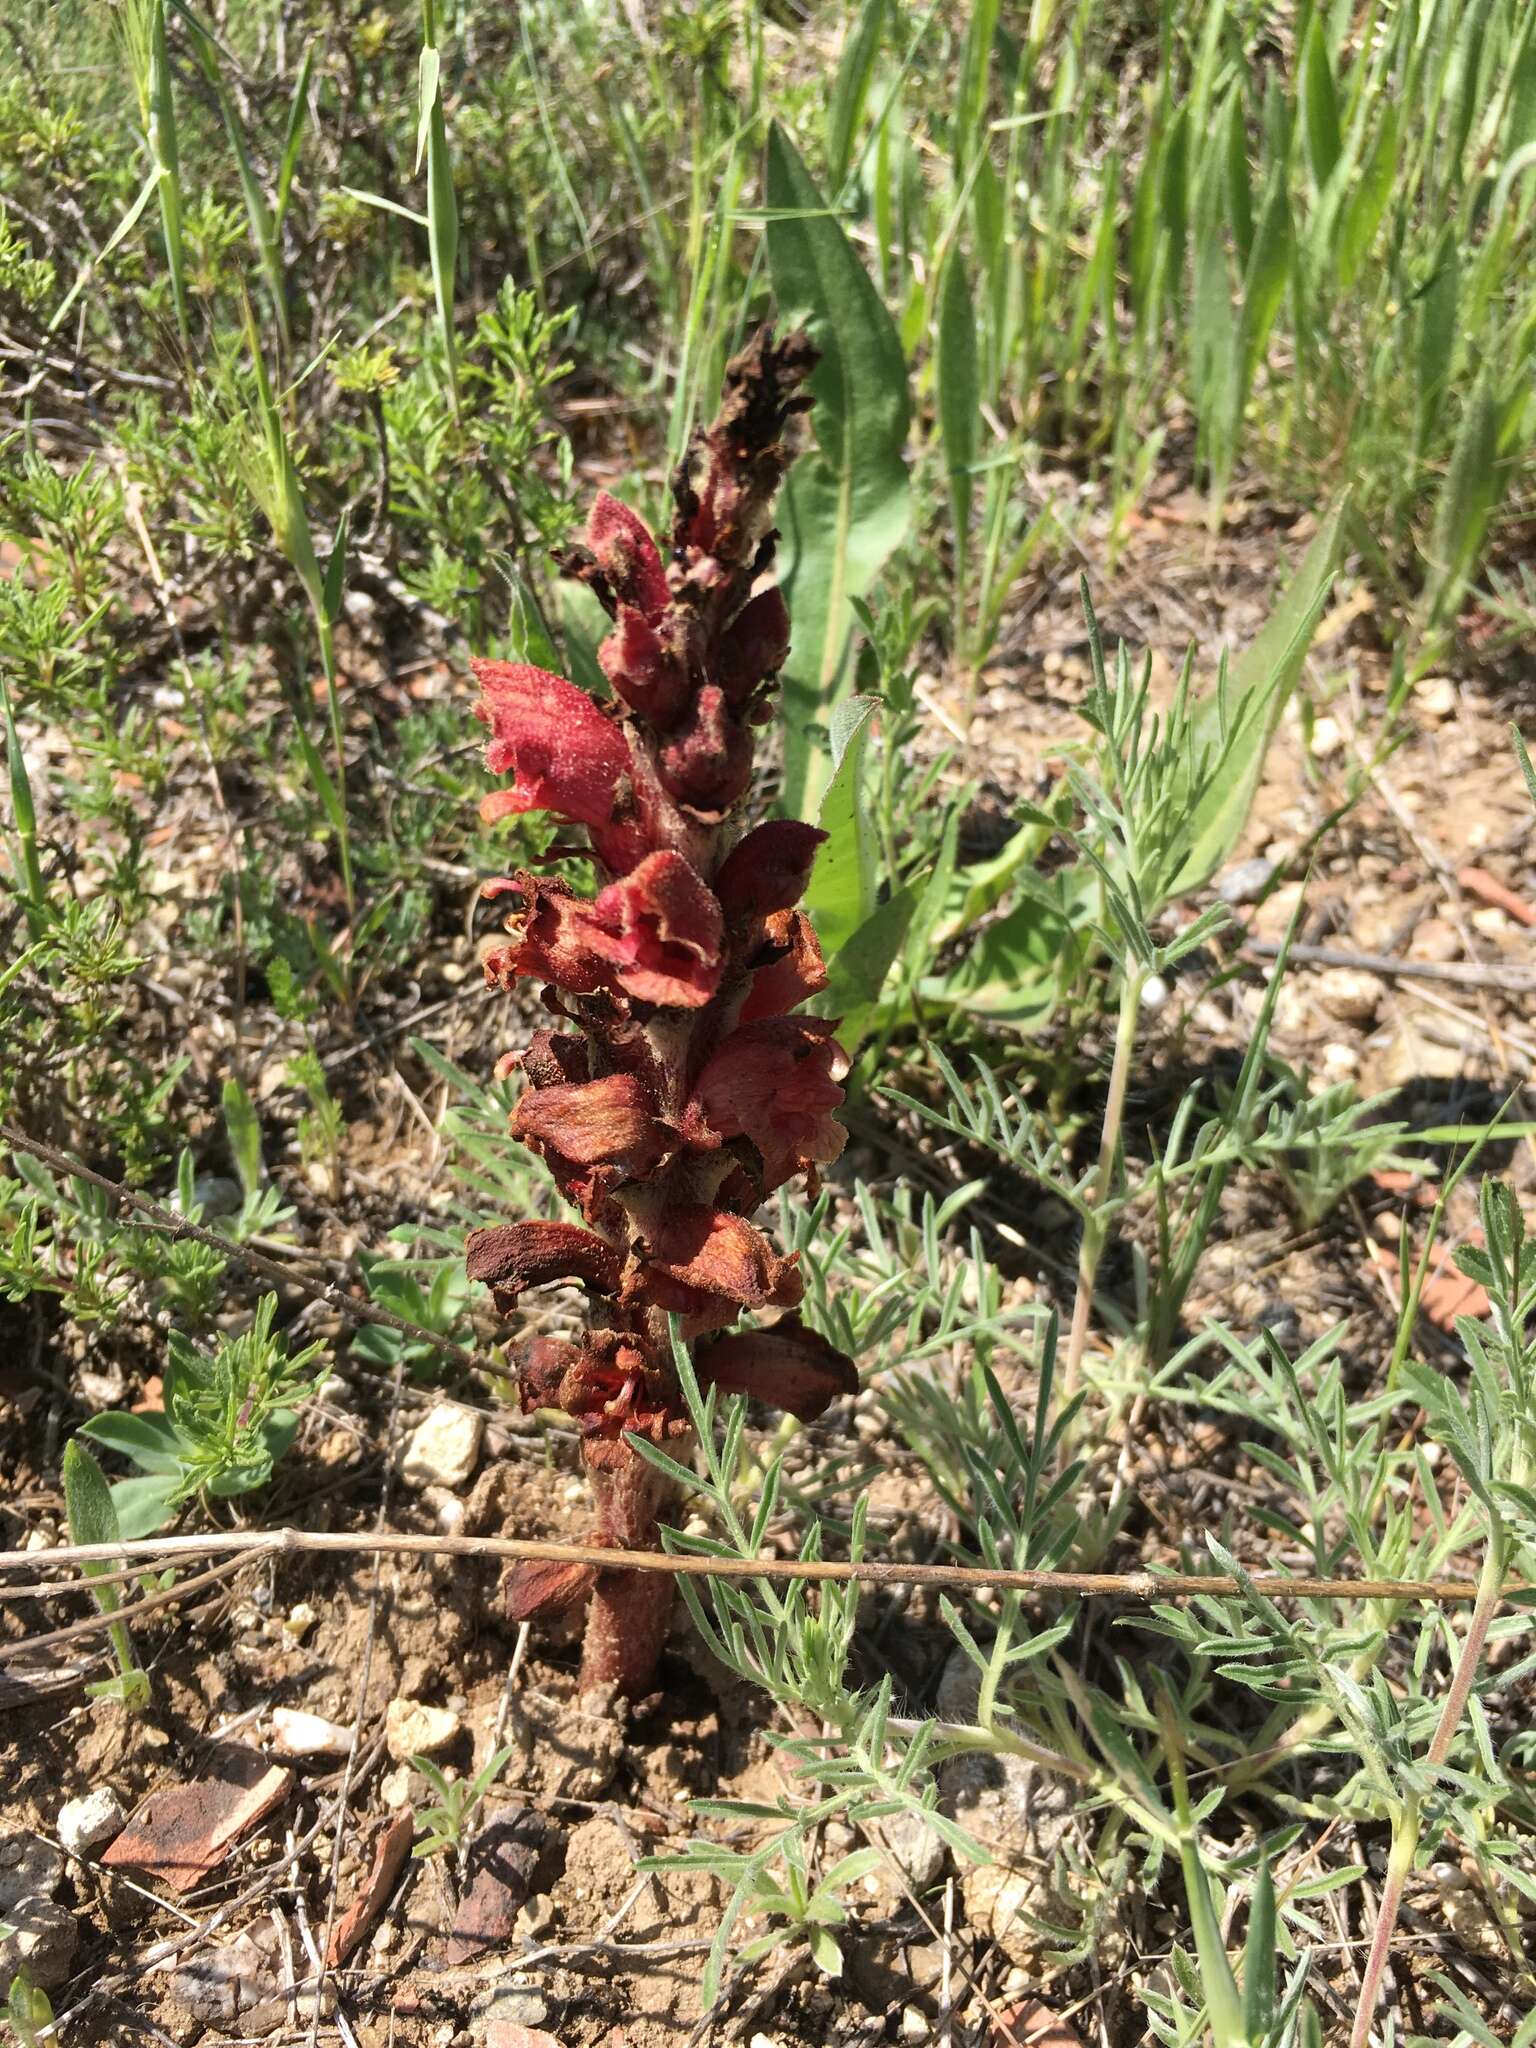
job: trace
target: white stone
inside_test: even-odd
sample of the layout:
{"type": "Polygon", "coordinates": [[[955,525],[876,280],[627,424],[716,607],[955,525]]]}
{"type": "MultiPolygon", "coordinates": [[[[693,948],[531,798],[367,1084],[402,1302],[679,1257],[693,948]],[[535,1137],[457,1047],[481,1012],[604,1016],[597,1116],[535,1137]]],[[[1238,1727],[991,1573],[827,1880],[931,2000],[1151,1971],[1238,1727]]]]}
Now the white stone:
{"type": "Polygon", "coordinates": [[[405,1481],[418,1486],[436,1485],[452,1489],[464,1484],[473,1476],[480,1450],[485,1420],[477,1411],[445,1401],[435,1406],[413,1432],[406,1447],[401,1468],[405,1481]]]}
{"type": "Polygon", "coordinates": [[[315,1609],[307,1602],[299,1602],[290,1609],[282,1624],[284,1632],[296,1641],[301,1641],[315,1625],[318,1619],[315,1609]]]}
{"type": "Polygon", "coordinates": [[[343,1757],[350,1751],[352,1739],[352,1731],[314,1713],[277,1706],[271,1715],[273,1746],[282,1755],[343,1757]]]}
{"type": "Polygon", "coordinates": [[[1451,717],[1457,707],[1458,695],[1456,685],[1449,677],[1426,677],[1415,688],[1413,701],[1426,717],[1436,722],[1442,722],[1451,717]]]}
{"type": "Polygon", "coordinates": [[[390,1757],[401,1764],[417,1754],[433,1756],[448,1748],[459,1734],[462,1725],[458,1714],[413,1699],[398,1698],[391,1700],[386,1710],[386,1744],[390,1757]]]}
{"type": "Polygon", "coordinates": [[[1373,1020],[1384,992],[1384,984],[1376,975],[1350,966],[1327,969],[1318,979],[1317,994],[1324,1007],[1333,1015],[1344,1021],[1363,1024],[1373,1020]]]}
{"type": "Polygon", "coordinates": [[[1354,1049],[1343,1044],[1335,1042],[1324,1046],[1321,1062],[1322,1071],[1328,1081],[1335,1082],[1351,1079],[1358,1071],[1360,1064],[1359,1055],[1354,1049]]]}
{"type": "Polygon", "coordinates": [[[55,1826],[61,1844],[71,1854],[80,1858],[112,1841],[125,1825],[126,1814],[114,1790],[109,1786],[102,1786],[65,1804],[58,1813],[55,1826]]]}
{"type": "Polygon", "coordinates": [[[1344,735],[1339,722],[1330,716],[1317,717],[1312,726],[1310,750],[1315,758],[1327,758],[1338,751],[1343,745],[1344,735]]]}

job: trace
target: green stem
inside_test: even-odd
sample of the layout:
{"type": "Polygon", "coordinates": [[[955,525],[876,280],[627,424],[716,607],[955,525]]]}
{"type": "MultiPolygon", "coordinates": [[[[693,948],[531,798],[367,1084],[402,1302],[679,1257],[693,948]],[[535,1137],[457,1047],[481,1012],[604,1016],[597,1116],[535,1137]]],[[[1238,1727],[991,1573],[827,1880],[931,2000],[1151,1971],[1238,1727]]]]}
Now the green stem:
{"type": "MultiPolygon", "coordinates": [[[[1407,1878],[1412,1870],[1421,1831],[1422,1815],[1417,1795],[1407,1795],[1393,1820],[1392,1846],[1350,2041],[1350,2048],[1367,2048],[1407,1878]]],[[[1444,1765],[1474,1685],[1489,1627],[1502,1597],[1508,1548],[1502,1521],[1493,1518],[1473,1612],[1425,1760],[1432,1770],[1444,1765]]]]}
{"type": "Polygon", "coordinates": [[[1089,1198],[1091,1206],[1084,1220],[1072,1321],[1063,1368],[1061,1395],[1063,1405],[1069,1403],[1080,1388],[1093,1299],[1099,1266],[1110,1237],[1110,1220],[1102,1211],[1112,1189],[1145,978],[1139,962],[1127,967],[1122,982],[1116,1035],[1096,1173],[1089,1198]]]}

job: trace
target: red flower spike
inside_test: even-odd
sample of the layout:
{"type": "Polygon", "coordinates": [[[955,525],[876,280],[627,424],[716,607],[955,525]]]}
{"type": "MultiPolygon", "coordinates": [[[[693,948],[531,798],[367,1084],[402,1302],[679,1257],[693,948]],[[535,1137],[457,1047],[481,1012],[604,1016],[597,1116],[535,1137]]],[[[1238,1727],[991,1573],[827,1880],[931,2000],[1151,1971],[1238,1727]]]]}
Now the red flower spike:
{"type": "MultiPolygon", "coordinates": [[[[767,1188],[835,1159],[845,1139],[835,1119],[846,1065],[828,1021],[788,1014],[828,979],[814,931],[799,904],[822,834],[786,820],[740,833],[757,729],[772,715],[769,683],[786,657],[790,627],[782,593],[763,584],[775,556],[772,508],[815,353],[803,333],[779,342],[765,329],[730,363],[717,420],[692,441],[672,481],[676,517],[660,547],[630,508],[604,493],[564,568],[591,588],[614,623],[598,654],[614,698],[600,708],[569,683],[522,664],[480,664],[490,765],[514,784],[486,801],[487,817],[542,808],[584,829],[590,849],[563,831],[546,858],[595,857],[596,897],[527,871],[486,888],[512,897],[505,940],[487,951],[487,976],[504,987],[535,975],[561,1024],[496,1069],[519,1065],[527,1082],[512,1123],[592,1226],[536,1221],[475,1233],[466,1263],[508,1314],[528,1286],[579,1280],[599,1299],[578,1343],[542,1337],[527,1345],[518,1372],[524,1410],[557,1409],[575,1422],[595,1509],[593,1539],[606,1553],[660,1548],[659,1518],[675,1506],[676,1484],[637,1455],[637,1438],[688,1459],[692,1431],[665,1317],[675,1311],[706,1383],[776,1401],[807,1419],[857,1384],[851,1363],[790,1316],[772,1330],[724,1334],[746,1309],[793,1309],[804,1292],[800,1272],[750,1220],[767,1188]]],[[[640,1694],[650,1685],[674,1598],[669,1579],[628,1569],[546,1566],[518,1570],[508,1592],[516,1620],[584,1605],[582,1682],[640,1694]]]]}
{"type": "Polygon", "coordinates": [[[693,712],[678,734],[663,747],[658,756],[661,784],[676,801],[701,818],[718,821],[741,799],[750,784],[753,752],[752,734],[731,713],[721,689],[710,683],[699,691],[693,712]]]}
{"type": "Polygon", "coordinates": [[[833,1037],[834,1023],[820,1018],[781,1016],[760,1019],[740,1027],[726,1039],[701,1070],[683,1125],[684,1135],[693,1143],[695,1131],[711,1133],[715,1141],[745,1136],[756,1146],[763,1159],[762,1194],[767,1194],[800,1171],[831,1163],[841,1154],[848,1134],[833,1114],[843,1101],[848,1059],[833,1037]]]}
{"type": "Polygon", "coordinates": [[[646,525],[632,509],[608,492],[598,493],[587,523],[587,545],[620,603],[634,607],[644,618],[655,621],[666,608],[671,597],[659,550],[646,525]]]}
{"type": "Polygon", "coordinates": [[[790,648],[790,619],[783,595],[777,586],[771,586],[752,598],[721,635],[710,662],[711,677],[720,685],[733,709],[744,706],[758,687],[781,669],[790,648]]]}
{"type": "Polygon", "coordinates": [[[762,917],[791,908],[799,901],[809,881],[817,849],[827,836],[823,830],[797,820],[770,820],[747,833],[728,854],[715,877],[715,889],[728,920],[762,917]]]}
{"type": "Polygon", "coordinates": [[[693,1362],[702,1385],[712,1384],[725,1394],[743,1393],[765,1404],[786,1411],[805,1423],[814,1420],[838,1397],[857,1393],[860,1385],[858,1372],[850,1359],[791,1315],[781,1318],[772,1328],[728,1333],[701,1342],[693,1362]]]}
{"type": "Polygon", "coordinates": [[[616,1295],[620,1281],[620,1262],[612,1247],[591,1232],[568,1223],[532,1221],[475,1230],[466,1243],[466,1269],[469,1279],[490,1285],[500,1307],[528,1288],[568,1280],[577,1280],[599,1295],[616,1295]]]}
{"type": "Polygon", "coordinates": [[[654,625],[641,612],[628,605],[620,605],[615,630],[602,642],[598,652],[599,665],[614,692],[629,707],[663,729],[672,722],[688,694],[689,679],[685,660],[664,644],[654,625]]]}
{"type": "Polygon", "coordinates": [[[719,903],[684,857],[665,849],[648,855],[633,871],[600,893],[593,908],[590,944],[611,966],[614,980],[630,997],[661,1006],[696,1009],[709,1001],[719,982],[724,931],[719,903]]]}
{"type": "Polygon", "coordinates": [[[752,984],[739,1015],[742,1023],[785,1014],[827,986],[827,975],[821,948],[810,920],[800,910],[788,910],[765,919],[765,957],[754,973],[752,984]]]}

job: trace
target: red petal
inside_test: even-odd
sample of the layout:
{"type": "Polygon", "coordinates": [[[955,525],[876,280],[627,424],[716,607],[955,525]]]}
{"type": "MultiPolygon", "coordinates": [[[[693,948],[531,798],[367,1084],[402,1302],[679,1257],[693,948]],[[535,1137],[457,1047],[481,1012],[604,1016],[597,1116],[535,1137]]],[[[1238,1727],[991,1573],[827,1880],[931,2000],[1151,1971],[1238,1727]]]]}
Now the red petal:
{"type": "Polygon", "coordinates": [[[491,1285],[500,1306],[528,1288],[574,1278],[600,1294],[616,1293],[621,1276],[618,1256],[604,1240],[574,1224],[528,1220],[519,1224],[488,1227],[471,1232],[466,1249],[466,1269],[469,1279],[491,1285]]]}
{"type": "Polygon", "coordinates": [[[597,1578],[597,1568],[588,1564],[539,1561],[519,1562],[508,1575],[505,1591],[506,1611],[509,1619],[516,1624],[557,1616],[587,1602],[597,1578]]]}
{"type": "Polygon", "coordinates": [[[648,855],[630,873],[601,892],[595,903],[592,944],[611,964],[620,987],[639,1000],[666,1007],[699,1008],[711,998],[719,982],[723,928],[719,904],[693,868],[678,852],[663,850],[648,855]]]}
{"type": "Polygon", "coordinates": [[[620,605],[615,630],[601,643],[598,659],[603,672],[619,699],[663,728],[672,721],[689,691],[687,667],[675,651],[666,646],[653,625],[634,606],[620,605]]]}
{"type": "Polygon", "coordinates": [[[622,1169],[626,1177],[642,1177],[652,1171],[668,1148],[665,1128],[658,1122],[649,1092],[636,1076],[617,1073],[592,1081],[535,1087],[521,1096],[511,1120],[514,1135],[580,1166],[609,1162],[622,1169]]]}
{"type": "Polygon", "coordinates": [[[535,1033],[526,1050],[516,1057],[516,1063],[534,1088],[545,1088],[565,1083],[586,1081],[589,1072],[587,1043],[580,1035],[542,1028],[535,1033]]]}
{"type": "Polygon", "coordinates": [[[587,544],[617,597],[654,621],[671,600],[659,549],[645,524],[629,506],[605,491],[598,494],[588,519],[587,544]]]}
{"type": "Polygon", "coordinates": [[[827,986],[827,974],[820,946],[810,919],[798,909],[773,914],[765,920],[765,938],[774,951],[769,959],[755,971],[753,982],[739,1015],[742,1023],[786,1013],[827,986]]]}
{"type": "Polygon", "coordinates": [[[752,775],[753,737],[728,708],[723,691],[709,683],[699,691],[693,711],[683,729],[661,749],[657,763],[662,784],[677,802],[711,819],[724,815],[746,792],[752,775]]]}
{"type": "Polygon", "coordinates": [[[762,1192],[767,1193],[804,1168],[832,1163],[842,1152],[848,1135],[832,1114],[845,1099],[841,1082],[849,1064],[833,1035],[836,1026],[828,1019],[785,1016],[760,1019],[739,1028],[720,1045],[699,1074],[686,1124],[700,1122],[720,1140],[746,1136],[763,1156],[762,1192]]]}
{"type": "Polygon", "coordinates": [[[736,1332],[715,1337],[700,1345],[693,1361],[702,1384],[713,1384],[726,1393],[743,1393],[809,1422],[820,1414],[836,1397],[859,1392],[859,1377],[853,1362],[824,1339],[804,1327],[797,1316],[785,1317],[771,1329],[736,1332]]]}
{"type": "Polygon", "coordinates": [[[607,990],[610,980],[608,965],[593,945],[593,904],[576,896],[567,884],[557,879],[535,876],[525,871],[513,879],[486,886],[485,894],[514,892],[524,900],[505,923],[511,942],[488,951],[483,960],[488,984],[510,990],[518,979],[525,976],[546,980],[570,994],[591,995],[607,990]]]}
{"type": "Polygon", "coordinates": [[[743,916],[763,916],[792,908],[805,892],[818,847],[828,836],[822,829],[794,820],[770,820],[747,833],[728,854],[715,877],[715,890],[728,920],[743,916]]]}
{"type": "Polygon", "coordinates": [[[722,634],[710,664],[710,675],[720,684],[732,706],[741,707],[759,685],[781,668],[789,650],[790,620],[784,598],[777,586],[772,586],[751,599],[722,634]]]}
{"type": "Polygon", "coordinates": [[[615,786],[629,768],[629,750],[622,733],[586,693],[570,682],[528,664],[475,660],[470,665],[483,692],[475,712],[493,731],[485,753],[492,773],[516,775],[518,786],[510,795],[517,810],[549,809],[584,825],[602,824],[612,819],[615,786]]]}

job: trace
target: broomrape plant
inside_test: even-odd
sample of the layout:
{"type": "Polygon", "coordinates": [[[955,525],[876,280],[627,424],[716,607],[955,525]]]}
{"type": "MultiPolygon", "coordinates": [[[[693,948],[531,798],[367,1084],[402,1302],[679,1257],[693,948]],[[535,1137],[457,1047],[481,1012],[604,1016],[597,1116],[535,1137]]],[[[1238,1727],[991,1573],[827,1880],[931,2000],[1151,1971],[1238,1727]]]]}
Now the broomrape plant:
{"type": "MultiPolygon", "coordinates": [[[[754,736],[771,715],[767,692],[789,648],[788,610],[776,586],[757,587],[773,563],[772,501],[791,459],[785,432],[810,403],[802,388],[816,357],[805,335],[760,331],[727,367],[723,407],[675,471],[667,560],[635,512],[604,492],[563,566],[595,595],[613,624],[598,657],[614,701],[602,706],[572,683],[523,662],[476,661],[489,767],[514,783],[484,800],[483,818],[546,810],[587,835],[553,850],[594,867],[596,894],[530,870],[485,885],[485,895],[514,899],[505,941],[486,956],[487,981],[508,991],[531,975],[563,1024],[499,1064],[527,1081],[511,1122],[586,1221],[498,1224],[471,1234],[466,1267],[509,1315],[527,1288],[575,1279],[587,1290],[594,1317],[578,1342],[538,1336],[524,1348],[518,1382],[524,1410],[559,1409],[577,1420],[596,1509],[595,1541],[614,1548],[653,1549],[694,1437],[668,1324],[674,1316],[699,1381],[724,1393],[749,1392],[806,1420],[858,1385],[854,1364],[793,1314],[805,1291],[796,1256],[782,1257],[749,1218],[771,1192],[839,1157],[846,1135],[835,1119],[847,1064],[828,1019],[794,1014],[828,979],[814,927],[799,905],[823,831],[789,818],[741,829],[753,786],[754,736]],[[733,1330],[744,1308],[788,1310],[769,1330],[733,1330]],[[670,1470],[641,1456],[638,1442],[669,1453],[670,1470]]],[[[587,1605],[582,1684],[641,1692],[656,1665],[672,1602],[671,1581],[659,1575],[529,1563],[512,1574],[508,1600],[515,1620],[587,1605]]]]}

